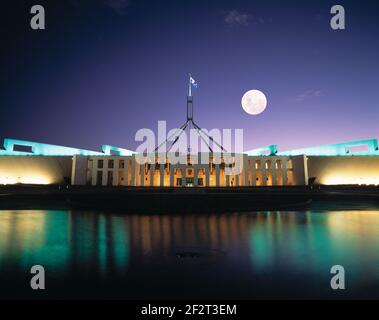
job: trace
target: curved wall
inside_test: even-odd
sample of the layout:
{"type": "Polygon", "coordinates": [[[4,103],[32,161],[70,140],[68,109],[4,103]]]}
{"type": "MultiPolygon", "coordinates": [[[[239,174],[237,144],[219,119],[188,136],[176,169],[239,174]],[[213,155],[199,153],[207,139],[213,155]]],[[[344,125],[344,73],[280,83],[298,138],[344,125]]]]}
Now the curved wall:
{"type": "Polygon", "coordinates": [[[13,184],[17,183],[32,184],[50,184],[63,183],[65,177],[71,178],[72,164],[72,157],[46,156],[0,156],[0,184],[13,184]]]}
{"type": "Polygon", "coordinates": [[[330,185],[353,184],[362,184],[379,185],[379,156],[309,156],[307,162],[309,178],[316,177],[315,183],[330,185]]]}

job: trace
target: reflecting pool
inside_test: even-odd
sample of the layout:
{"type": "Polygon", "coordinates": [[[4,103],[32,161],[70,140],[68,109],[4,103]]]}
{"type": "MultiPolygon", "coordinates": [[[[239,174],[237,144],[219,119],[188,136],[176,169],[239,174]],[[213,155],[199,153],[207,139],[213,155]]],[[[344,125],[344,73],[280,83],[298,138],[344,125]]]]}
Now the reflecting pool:
{"type": "Polygon", "coordinates": [[[346,204],[337,206],[326,202],[316,202],[306,211],[278,211],[217,214],[136,215],[102,212],[43,210],[28,210],[0,211],[0,298],[116,298],[139,299],[147,298],[160,299],[168,298],[223,299],[296,298],[379,298],[379,208],[371,204],[346,204]],[[30,267],[39,264],[46,269],[46,291],[33,291],[30,287],[30,267]],[[346,273],[346,290],[334,291],[330,288],[330,270],[333,265],[343,265],[346,273]]]}

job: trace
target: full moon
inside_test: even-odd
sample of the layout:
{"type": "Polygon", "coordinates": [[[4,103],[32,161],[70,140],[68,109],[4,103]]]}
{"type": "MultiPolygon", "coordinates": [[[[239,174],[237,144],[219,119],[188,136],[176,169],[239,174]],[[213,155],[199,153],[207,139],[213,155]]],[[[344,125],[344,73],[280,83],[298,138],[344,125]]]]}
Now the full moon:
{"type": "Polygon", "coordinates": [[[267,101],[266,97],[263,92],[262,92],[258,90],[250,90],[245,93],[242,98],[241,103],[243,108],[246,113],[253,115],[257,115],[263,112],[265,109],[267,105],[267,101]]]}

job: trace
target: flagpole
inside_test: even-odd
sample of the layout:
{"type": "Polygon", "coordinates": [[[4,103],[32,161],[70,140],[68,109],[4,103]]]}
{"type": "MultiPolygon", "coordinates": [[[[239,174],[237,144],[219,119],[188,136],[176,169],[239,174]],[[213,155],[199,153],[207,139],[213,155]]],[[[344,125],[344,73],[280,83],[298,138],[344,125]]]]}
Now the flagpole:
{"type": "Polygon", "coordinates": [[[191,81],[191,73],[189,73],[189,97],[191,97],[192,96],[191,87],[192,86],[191,81]]]}

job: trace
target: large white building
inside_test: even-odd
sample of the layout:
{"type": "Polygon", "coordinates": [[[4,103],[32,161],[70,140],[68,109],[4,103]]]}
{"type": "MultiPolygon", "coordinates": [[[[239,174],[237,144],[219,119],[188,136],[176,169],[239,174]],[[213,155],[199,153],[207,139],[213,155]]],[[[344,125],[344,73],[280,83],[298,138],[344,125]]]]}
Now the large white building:
{"type": "MultiPolygon", "coordinates": [[[[0,152],[0,184],[69,184],[77,186],[140,187],[245,187],[307,185],[311,183],[335,185],[341,184],[366,185],[379,185],[379,156],[378,143],[376,139],[357,141],[279,152],[276,145],[235,154],[229,153],[211,136],[193,121],[193,99],[191,89],[195,81],[189,74],[189,89],[187,99],[187,120],[177,131],[178,135],[172,134],[163,143],[174,140],[166,153],[159,153],[161,144],[154,151],[145,157],[132,151],[105,144],[100,152],[20,140],[4,139],[3,148],[0,152]],[[182,153],[181,161],[177,162],[170,150],[184,132],[191,127],[197,133],[199,138],[208,146],[209,152],[182,153]],[[219,153],[214,153],[209,143],[218,147],[219,153]]],[[[183,150],[193,150],[189,147],[183,150]]]]}
{"type": "Polygon", "coordinates": [[[379,158],[378,143],[376,139],[359,141],[280,152],[275,145],[260,149],[251,150],[233,157],[239,160],[242,165],[241,170],[234,170],[235,162],[225,163],[220,154],[202,153],[187,156],[187,161],[183,164],[171,164],[169,160],[161,161],[158,156],[148,157],[144,163],[137,161],[138,154],[129,150],[107,145],[103,146],[101,152],[92,151],[20,140],[4,139],[4,149],[0,151],[0,184],[69,184],[81,186],[180,187],[244,187],[306,185],[313,183],[331,185],[379,185],[379,158]],[[226,174],[226,168],[230,170],[230,174],[226,174]],[[199,161],[205,157],[207,162],[199,161]],[[221,161],[213,160],[220,157],[221,161]]]}

